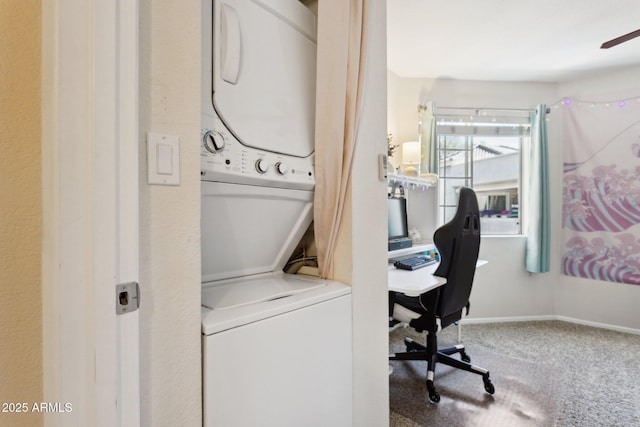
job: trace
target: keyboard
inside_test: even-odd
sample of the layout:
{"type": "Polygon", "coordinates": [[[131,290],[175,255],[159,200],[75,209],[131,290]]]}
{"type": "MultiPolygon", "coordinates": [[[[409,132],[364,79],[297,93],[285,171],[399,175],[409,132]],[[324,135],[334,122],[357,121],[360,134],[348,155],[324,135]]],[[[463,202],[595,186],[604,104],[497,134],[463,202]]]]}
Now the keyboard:
{"type": "Polygon", "coordinates": [[[437,259],[422,255],[417,255],[411,257],[398,260],[394,262],[394,266],[399,269],[410,270],[415,270],[435,263],[437,259]]]}

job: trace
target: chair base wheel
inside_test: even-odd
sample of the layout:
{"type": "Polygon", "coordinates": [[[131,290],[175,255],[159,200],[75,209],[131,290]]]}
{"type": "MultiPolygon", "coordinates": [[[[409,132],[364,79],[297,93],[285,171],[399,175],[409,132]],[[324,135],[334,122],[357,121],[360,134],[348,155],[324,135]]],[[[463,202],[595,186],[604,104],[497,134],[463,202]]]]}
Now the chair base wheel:
{"type": "Polygon", "coordinates": [[[488,375],[488,374],[485,376],[483,376],[484,387],[486,392],[492,395],[495,393],[495,388],[490,379],[488,375]]]}
{"type": "Polygon", "coordinates": [[[434,386],[433,381],[427,381],[427,386],[428,394],[430,401],[434,403],[438,403],[440,400],[440,396],[438,392],[436,391],[434,386]]]}

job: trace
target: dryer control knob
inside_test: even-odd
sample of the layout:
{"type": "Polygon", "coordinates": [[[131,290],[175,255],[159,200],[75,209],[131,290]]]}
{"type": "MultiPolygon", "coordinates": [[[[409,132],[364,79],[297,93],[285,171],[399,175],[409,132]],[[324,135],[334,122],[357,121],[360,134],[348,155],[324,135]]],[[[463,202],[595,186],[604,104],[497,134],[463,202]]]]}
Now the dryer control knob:
{"type": "Polygon", "coordinates": [[[283,163],[282,162],[278,162],[275,164],[275,168],[276,170],[279,175],[286,175],[289,171],[288,167],[283,163]]]}
{"type": "Polygon", "coordinates": [[[269,170],[269,166],[264,159],[258,159],[255,163],[255,167],[258,173],[263,174],[264,174],[269,170]]]}
{"type": "Polygon", "coordinates": [[[220,152],[224,150],[225,145],[225,141],[223,136],[219,133],[214,131],[209,130],[204,133],[202,140],[205,148],[210,152],[215,154],[220,152]]]}

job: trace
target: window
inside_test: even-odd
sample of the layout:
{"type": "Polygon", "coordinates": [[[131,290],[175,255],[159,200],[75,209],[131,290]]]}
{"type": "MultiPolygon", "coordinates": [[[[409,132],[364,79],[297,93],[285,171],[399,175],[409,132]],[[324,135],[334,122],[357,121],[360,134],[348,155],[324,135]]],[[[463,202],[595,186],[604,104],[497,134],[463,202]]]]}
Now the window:
{"type": "Polygon", "coordinates": [[[436,116],[436,134],[439,165],[439,205],[441,222],[445,223],[453,216],[457,208],[458,194],[460,187],[467,186],[473,188],[477,194],[481,216],[481,226],[482,234],[503,235],[516,235],[521,233],[521,212],[520,207],[522,162],[521,157],[522,147],[528,143],[530,127],[529,112],[517,110],[509,111],[496,111],[447,109],[446,113],[439,110],[436,116]]]}

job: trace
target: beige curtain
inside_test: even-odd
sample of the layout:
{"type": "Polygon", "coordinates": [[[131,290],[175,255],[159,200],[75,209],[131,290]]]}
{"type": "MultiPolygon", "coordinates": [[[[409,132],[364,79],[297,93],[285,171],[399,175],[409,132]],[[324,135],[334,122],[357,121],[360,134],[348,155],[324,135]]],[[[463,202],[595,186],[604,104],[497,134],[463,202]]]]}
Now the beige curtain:
{"type": "Polygon", "coordinates": [[[318,30],[315,165],[316,183],[314,206],[314,230],[317,249],[320,277],[333,279],[335,249],[343,219],[345,202],[351,179],[351,172],[363,92],[364,69],[365,59],[367,0],[323,0],[318,2],[318,30]]]}

